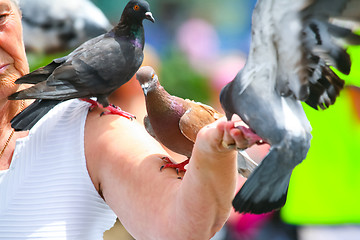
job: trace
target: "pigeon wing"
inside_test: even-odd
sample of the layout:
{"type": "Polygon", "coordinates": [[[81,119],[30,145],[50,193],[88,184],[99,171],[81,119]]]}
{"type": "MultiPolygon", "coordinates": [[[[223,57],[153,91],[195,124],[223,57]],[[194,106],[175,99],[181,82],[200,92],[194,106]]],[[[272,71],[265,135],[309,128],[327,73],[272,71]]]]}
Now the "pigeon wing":
{"type": "Polygon", "coordinates": [[[156,135],[150,122],[150,120],[148,116],[146,115],[143,120],[143,121],[145,128],[150,135],[155,139],[160,142],[156,136],[156,135]]]}
{"type": "Polygon", "coordinates": [[[325,109],[334,104],[337,97],[344,86],[345,82],[337,76],[337,74],[329,67],[332,66],[345,74],[349,74],[351,66],[351,60],[346,51],[346,44],[352,44],[356,45],[360,44],[360,37],[352,31],[353,22],[359,22],[360,18],[360,14],[354,10],[360,8],[360,2],[356,0],[348,0],[332,1],[316,0],[300,13],[304,26],[302,37],[303,47],[303,51],[305,52],[309,91],[309,95],[305,102],[315,109],[325,109]]]}
{"type": "Polygon", "coordinates": [[[352,10],[360,5],[359,1],[353,0],[339,0],[327,1],[323,0],[303,1],[289,1],[286,8],[282,0],[274,1],[272,8],[274,36],[274,42],[277,59],[277,68],[276,89],[281,96],[294,96],[299,100],[304,101],[314,108],[318,108],[325,109],[334,103],[344,85],[344,81],[337,76],[329,66],[333,66],[346,75],[350,72],[351,62],[349,55],[346,52],[346,47],[342,42],[353,44],[360,44],[360,37],[352,32],[348,27],[333,24],[335,18],[353,21],[359,21],[360,14],[352,10]]]}
{"type": "Polygon", "coordinates": [[[127,48],[130,44],[125,41],[119,42],[112,37],[107,35],[103,35],[90,40],[82,45],[66,57],[54,61],[53,65],[50,64],[48,68],[58,63],[63,63],[55,68],[47,80],[21,92],[14,94],[11,99],[31,98],[54,99],[62,100],[74,98],[81,98],[94,96],[107,95],[116,89],[130,78],[126,73],[129,69],[125,66],[132,66],[126,59],[122,51],[127,48]],[[118,79],[118,76],[124,76],[125,79],[118,79]]]}
{"type": "Polygon", "coordinates": [[[28,74],[21,77],[14,82],[17,84],[36,84],[43,81],[47,80],[47,79],[57,67],[58,67],[65,61],[58,61],[54,60],[49,64],[34,71],[28,74]]]}
{"type": "Polygon", "coordinates": [[[180,119],[179,124],[180,129],[184,136],[190,140],[190,141],[195,142],[197,135],[201,128],[223,117],[223,115],[211,107],[202,103],[196,102],[186,99],[185,102],[190,106],[180,119]]]}
{"type": "MultiPolygon", "coordinates": [[[[302,1],[286,1],[279,0],[273,2],[270,8],[271,20],[269,23],[261,25],[262,28],[272,28],[273,40],[277,62],[276,90],[282,96],[294,96],[299,100],[306,101],[311,107],[325,109],[334,103],[340,91],[343,87],[344,83],[332,70],[329,66],[333,66],[343,73],[347,75],[350,71],[351,62],[344,45],[339,43],[344,42],[355,44],[360,44],[360,37],[355,34],[348,28],[344,26],[335,25],[331,22],[336,18],[354,21],[359,21],[359,14],[352,9],[359,9],[360,5],[359,1],[353,0],[337,0],[330,1],[324,0],[302,1]]],[[[263,1],[260,5],[265,5],[263,1]]]]}

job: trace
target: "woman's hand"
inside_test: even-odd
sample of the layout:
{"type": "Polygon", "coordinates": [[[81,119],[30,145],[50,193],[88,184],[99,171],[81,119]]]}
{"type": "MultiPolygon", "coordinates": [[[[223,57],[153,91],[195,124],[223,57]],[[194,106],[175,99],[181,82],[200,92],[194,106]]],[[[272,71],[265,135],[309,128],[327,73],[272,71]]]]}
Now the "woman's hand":
{"type": "Polygon", "coordinates": [[[198,138],[203,138],[207,140],[201,143],[200,147],[204,144],[204,151],[216,151],[220,153],[223,152],[229,152],[233,149],[245,149],[250,147],[249,143],[241,130],[238,126],[244,126],[244,123],[237,117],[233,117],[232,121],[226,121],[226,118],[224,117],[213,123],[208,125],[201,130],[198,135],[198,138]],[[207,148],[205,145],[207,141],[208,144],[207,148]]]}

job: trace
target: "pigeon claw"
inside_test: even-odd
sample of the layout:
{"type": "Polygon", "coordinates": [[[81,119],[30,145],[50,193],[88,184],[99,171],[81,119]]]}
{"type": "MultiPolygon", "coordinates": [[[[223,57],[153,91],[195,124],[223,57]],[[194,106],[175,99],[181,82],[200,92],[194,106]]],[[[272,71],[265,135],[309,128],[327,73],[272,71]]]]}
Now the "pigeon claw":
{"type": "Polygon", "coordinates": [[[136,116],[133,115],[125,111],[121,110],[121,108],[117,106],[113,105],[110,105],[104,109],[109,110],[101,113],[101,116],[106,115],[118,115],[126,118],[132,120],[136,119],[136,116]]]}
{"type": "Polygon", "coordinates": [[[186,160],[180,163],[174,163],[167,157],[163,157],[162,159],[166,164],[162,166],[161,165],[160,171],[164,170],[162,169],[170,168],[175,169],[178,175],[181,172],[186,172],[185,166],[189,163],[189,159],[186,160]]]}
{"type": "MultiPolygon", "coordinates": [[[[114,105],[109,105],[109,106],[104,108],[109,111],[103,112],[99,115],[101,116],[113,114],[111,115],[118,115],[126,118],[132,120],[136,119],[137,118],[133,115],[125,111],[121,110],[121,108],[114,105]]],[[[83,98],[80,100],[87,102],[91,104],[90,109],[90,111],[97,107],[103,108],[103,106],[95,100],[83,98]]]]}
{"type": "Polygon", "coordinates": [[[244,136],[248,142],[250,146],[254,145],[255,144],[259,145],[266,144],[266,141],[265,141],[260,137],[254,133],[251,129],[244,126],[238,126],[238,127],[242,132],[244,136]]]}

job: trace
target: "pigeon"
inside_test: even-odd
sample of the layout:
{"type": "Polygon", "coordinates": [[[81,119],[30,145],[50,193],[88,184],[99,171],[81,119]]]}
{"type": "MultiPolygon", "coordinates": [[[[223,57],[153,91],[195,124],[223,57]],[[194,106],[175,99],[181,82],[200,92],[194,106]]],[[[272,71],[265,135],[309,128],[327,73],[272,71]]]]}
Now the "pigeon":
{"type": "Polygon", "coordinates": [[[233,200],[233,206],[236,212],[258,214],[272,211],[280,208],[285,204],[288,190],[289,182],[293,169],[305,159],[310,146],[312,128],[304,112],[301,101],[316,109],[326,109],[334,103],[344,85],[344,81],[336,74],[330,66],[334,67],[344,74],[349,74],[351,66],[350,58],[343,43],[358,45],[360,41],[359,35],[354,34],[348,23],[360,21],[360,1],[356,0],[258,0],[252,15],[252,38],[249,55],[244,68],[240,70],[236,77],[223,88],[220,94],[220,101],[228,120],[234,114],[239,115],[252,131],[271,146],[269,151],[260,164],[253,172],[233,200]]]}
{"type": "Polygon", "coordinates": [[[79,46],[84,42],[107,32],[112,28],[111,24],[99,8],[89,0],[20,0],[20,7],[22,11],[22,20],[24,36],[24,43],[27,52],[44,53],[52,53],[72,50],[79,46]]]}
{"type": "Polygon", "coordinates": [[[149,4],[143,0],[130,0],[126,6],[121,17],[119,24],[107,33],[89,40],[80,46],[68,55],[54,60],[49,64],[30,73],[18,79],[15,83],[20,84],[36,84],[29,88],[15,93],[8,97],[9,100],[29,99],[37,99],[32,107],[27,108],[19,115],[15,116],[12,120],[12,126],[16,131],[28,130],[45,114],[53,107],[62,101],[77,98],[85,99],[95,106],[99,104],[116,114],[122,115],[128,117],[132,115],[123,112],[109,105],[107,97],[122,85],[130,80],[142,64],[145,39],[144,38],[144,29],[142,23],[144,19],[155,21],[150,10],[149,4]],[[90,97],[96,97],[98,102],[94,102],[90,97]],[[41,113],[41,116],[34,114],[34,112],[41,113]]]}
{"type": "Polygon", "coordinates": [[[188,163],[191,156],[196,137],[201,128],[225,116],[208,105],[171,95],[160,85],[157,75],[152,67],[146,66],[139,69],[136,76],[143,90],[145,96],[147,115],[144,119],[144,124],[146,129],[152,136],[169,149],[175,152],[186,156],[188,159],[179,164],[174,164],[167,158],[163,158],[168,164],[164,165],[161,169],[168,168],[173,168],[179,171],[185,171],[185,167],[188,163]]]}

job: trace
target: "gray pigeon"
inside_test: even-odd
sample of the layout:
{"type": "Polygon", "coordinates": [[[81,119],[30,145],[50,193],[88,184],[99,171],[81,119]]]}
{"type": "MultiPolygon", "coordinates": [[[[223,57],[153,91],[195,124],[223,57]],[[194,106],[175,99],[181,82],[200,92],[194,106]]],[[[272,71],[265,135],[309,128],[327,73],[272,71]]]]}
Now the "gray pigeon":
{"type": "Polygon", "coordinates": [[[89,0],[20,0],[20,7],[22,11],[23,20],[22,18],[24,37],[24,42],[27,52],[36,52],[45,53],[72,50],[86,41],[109,31],[113,27],[100,9],[89,0]]]}
{"type": "Polygon", "coordinates": [[[149,4],[143,0],[132,0],[126,5],[121,18],[119,24],[107,33],[92,39],[86,42],[66,56],[55,60],[46,66],[38,69],[31,73],[20,78],[15,82],[18,84],[36,84],[30,88],[21,91],[9,96],[9,100],[32,99],[41,99],[34,102],[32,107],[26,109],[12,120],[12,127],[17,130],[28,130],[45,114],[54,106],[61,101],[76,98],[85,98],[96,97],[98,102],[105,108],[109,105],[107,98],[112,92],[131,79],[142,63],[143,59],[143,50],[145,41],[142,21],[145,19],[155,22],[150,10],[149,4]]]}
{"type": "Polygon", "coordinates": [[[329,66],[333,66],[343,73],[348,75],[351,65],[350,57],[339,43],[360,44],[360,38],[342,24],[345,20],[358,22],[360,18],[360,0],[259,0],[253,13],[252,39],[250,52],[245,66],[237,75],[234,80],[224,87],[220,95],[221,104],[229,120],[234,113],[239,115],[255,133],[271,145],[270,151],[260,164],[254,171],[233,200],[233,206],[237,212],[263,213],[278,209],[285,205],[289,182],[293,169],[305,159],[310,146],[311,134],[311,128],[301,104],[302,100],[315,109],[325,109],[334,103],[344,85],[344,81],[335,74],[329,66]]]}

